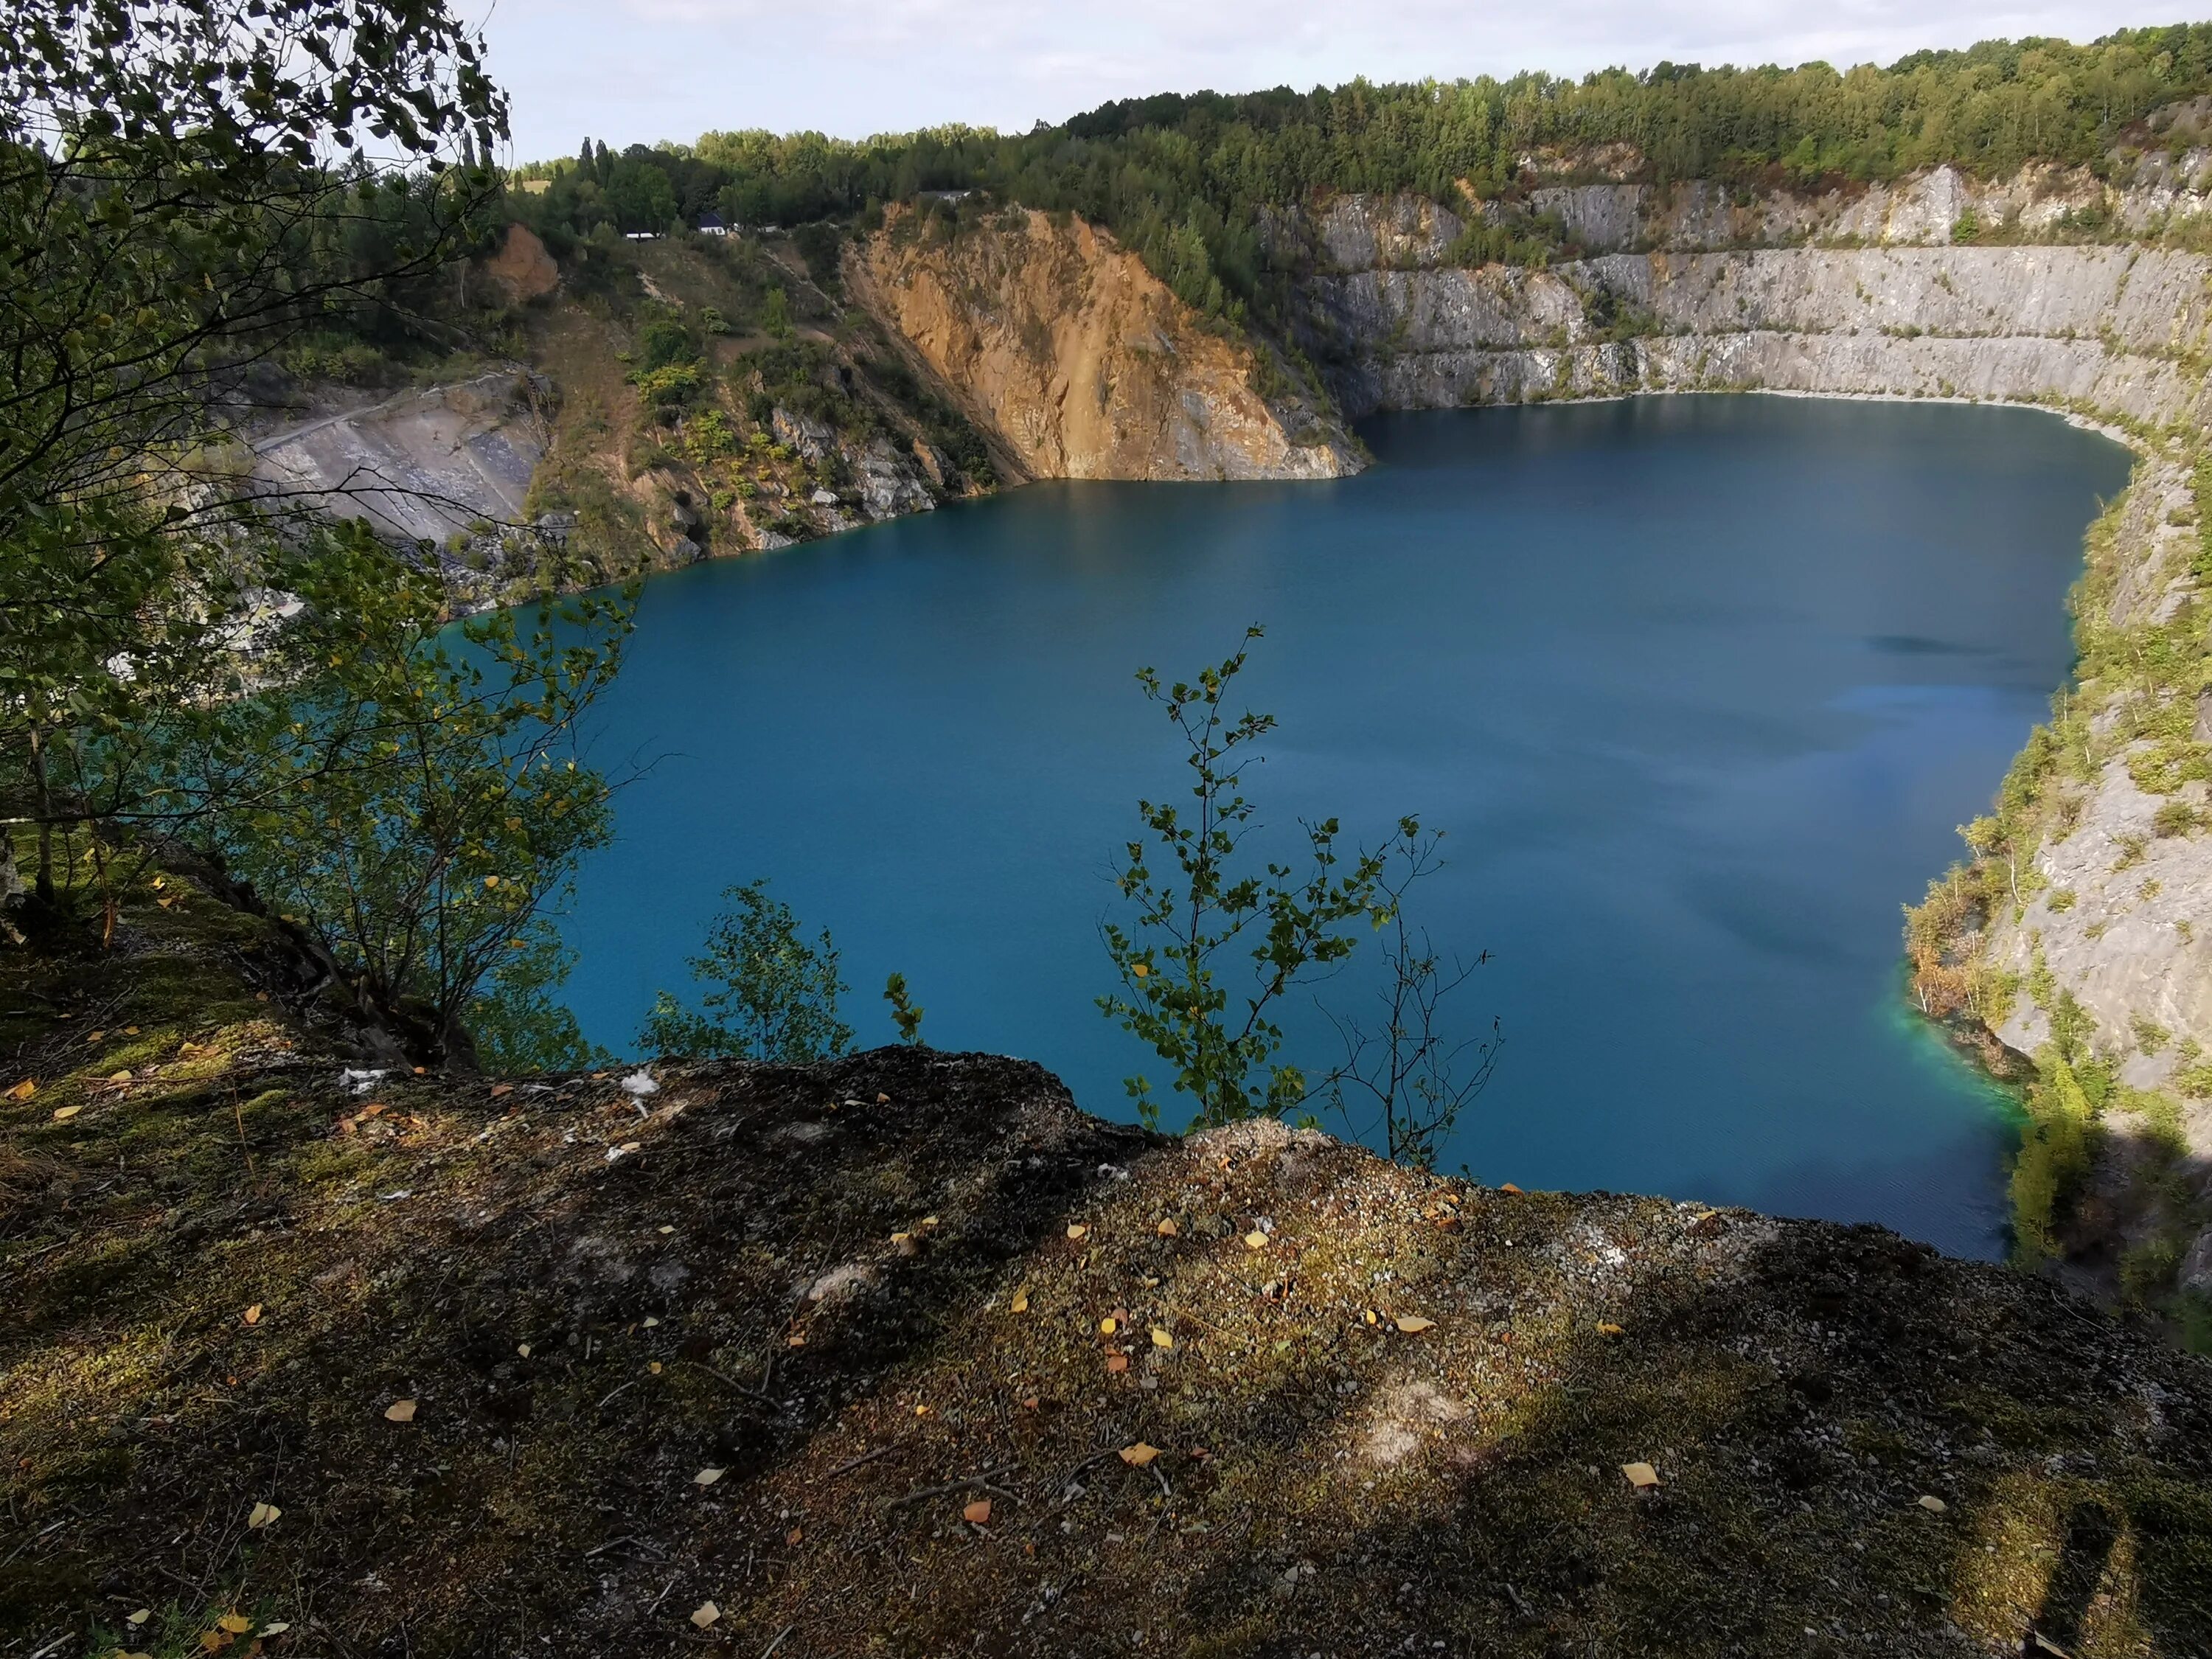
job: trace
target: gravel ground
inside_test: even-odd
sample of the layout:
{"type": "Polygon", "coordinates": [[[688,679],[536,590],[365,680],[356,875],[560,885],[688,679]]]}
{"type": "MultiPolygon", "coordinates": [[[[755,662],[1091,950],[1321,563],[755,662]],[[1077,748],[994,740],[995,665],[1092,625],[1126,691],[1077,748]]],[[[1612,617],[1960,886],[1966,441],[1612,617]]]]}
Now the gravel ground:
{"type": "Polygon", "coordinates": [[[1524,1194],[1419,1176],[1317,1134],[1266,1122],[1179,1139],[1089,1119],[1041,1068],[996,1057],[887,1048],[805,1070],[720,1065],[514,1081],[392,1075],[349,1081],[259,924],[175,883],[133,899],[110,958],[1,955],[0,1307],[0,1654],[477,1656],[633,1653],[1359,1655],[2202,1655],[2212,1652],[2212,1363],[2173,1352],[2039,1279],[1935,1255],[1889,1234],[1607,1194],[1524,1194]]]}

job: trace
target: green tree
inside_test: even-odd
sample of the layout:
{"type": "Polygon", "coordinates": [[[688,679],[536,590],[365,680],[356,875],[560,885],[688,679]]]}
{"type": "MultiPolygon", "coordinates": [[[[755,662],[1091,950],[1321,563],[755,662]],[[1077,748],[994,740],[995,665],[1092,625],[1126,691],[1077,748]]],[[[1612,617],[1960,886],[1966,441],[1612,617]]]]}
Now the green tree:
{"type": "Polygon", "coordinates": [[[607,200],[615,211],[620,229],[624,231],[660,233],[667,228],[678,212],[675,191],[665,172],[653,162],[625,157],[615,162],[605,187],[607,200]]]}
{"type": "Polygon", "coordinates": [[[222,392],[236,397],[243,370],[382,283],[437,270],[466,244],[495,186],[485,170],[457,165],[504,135],[505,101],[482,73],[479,40],[431,0],[20,0],[0,38],[0,784],[38,827],[36,890],[51,903],[77,862],[57,865],[55,840],[142,808],[137,774],[109,772],[96,799],[57,779],[57,757],[90,741],[121,756],[112,739],[221,684],[241,593],[235,546],[275,508],[203,467],[222,392]],[[412,217],[402,237],[356,233],[389,222],[395,198],[412,217]]]}
{"type": "MultiPolygon", "coordinates": [[[[1274,1012],[1285,994],[1315,972],[1341,963],[1354,951],[1359,924],[1379,928],[1391,916],[1385,856],[1361,852],[1343,866],[1336,818],[1301,824],[1305,847],[1301,866],[1247,857],[1244,843],[1255,827],[1254,805],[1242,793],[1243,768],[1258,757],[1253,747],[1276,725],[1272,715],[1229,712],[1227,699],[1261,629],[1253,626],[1236,654],[1201,672],[1195,683],[1165,685],[1150,667],[1138,673],[1139,684],[1176,729],[1191,774],[1189,808],[1145,800],[1139,808],[1149,839],[1128,842],[1115,884],[1134,917],[1104,921],[1101,933],[1121,988],[1097,1000],[1102,1012],[1142,1040],[1170,1067],[1173,1091],[1189,1097],[1196,1122],[1212,1125],[1292,1109],[1309,1097],[1304,1073],[1279,1058],[1285,1042],[1274,1012]]],[[[1146,1078],[1138,1074],[1125,1084],[1146,1122],[1157,1122],[1160,1106],[1146,1078]]],[[[1419,821],[1407,818],[1401,833],[1418,837],[1419,821]]]]}
{"type": "Polygon", "coordinates": [[[659,991],[638,1039],[644,1049],[658,1054],[750,1059],[786,1064],[807,1064],[848,1052],[853,1033],[838,1016],[839,997],[849,988],[839,975],[839,954],[826,929],[811,945],[800,937],[796,916],[788,906],[769,896],[763,879],[726,889],[726,907],[709,927],[704,953],[689,960],[695,978],[706,987],[693,1009],[668,991],[659,991]]]}
{"type": "Polygon", "coordinates": [[[793,331],[790,318],[788,298],[785,289],[778,285],[769,287],[764,294],[762,313],[763,331],[778,342],[787,342],[793,337],[793,331]]]}
{"type": "Polygon", "coordinates": [[[585,1039],[574,1015],[556,996],[577,959],[542,917],[515,939],[465,1008],[465,1021],[483,1071],[498,1074],[574,1070],[608,1062],[612,1057],[585,1039]]]}
{"type": "MultiPolygon", "coordinates": [[[[489,1012],[516,1032],[526,1005],[560,981],[538,924],[568,896],[577,860],[609,837],[611,784],[575,754],[577,723],[617,671],[631,618],[627,600],[587,595],[540,607],[530,626],[506,611],[448,625],[441,579],[397,559],[358,522],[328,532],[283,569],[302,604],[256,659],[256,684],[213,707],[176,716],[155,758],[155,812],[168,817],[252,887],[325,963],[332,984],[371,1034],[380,1034],[415,1063],[473,1063],[472,1014],[489,1012]],[[482,1007],[487,992],[510,997],[505,1015],[482,1007]]],[[[556,1041],[540,1058],[556,1060],[576,1045],[556,1041]]]]}

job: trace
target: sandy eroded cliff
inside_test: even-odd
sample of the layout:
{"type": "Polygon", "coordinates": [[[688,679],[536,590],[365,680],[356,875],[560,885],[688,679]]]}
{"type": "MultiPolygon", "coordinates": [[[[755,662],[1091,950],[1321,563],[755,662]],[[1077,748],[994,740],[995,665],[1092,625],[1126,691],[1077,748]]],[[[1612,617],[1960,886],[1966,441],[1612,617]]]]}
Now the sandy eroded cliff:
{"type": "Polygon", "coordinates": [[[1168,480],[1331,477],[1359,470],[1358,453],[1322,400],[1304,393],[1261,350],[1235,333],[1212,329],[1104,230],[1018,208],[958,229],[896,212],[883,230],[856,248],[848,264],[849,286],[996,441],[1007,459],[1030,477],[1168,480]]]}

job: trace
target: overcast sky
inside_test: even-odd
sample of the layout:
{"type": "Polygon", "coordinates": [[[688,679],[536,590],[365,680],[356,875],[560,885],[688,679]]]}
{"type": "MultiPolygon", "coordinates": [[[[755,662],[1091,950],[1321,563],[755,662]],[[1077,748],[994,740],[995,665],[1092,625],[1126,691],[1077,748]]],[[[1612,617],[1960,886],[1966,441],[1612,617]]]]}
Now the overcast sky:
{"type": "Polygon", "coordinates": [[[585,136],[616,144],[691,139],[708,129],[817,130],[848,138],[952,121],[1019,131],[1118,97],[1166,90],[1241,90],[1373,79],[1451,78],[1534,68],[1567,75],[1613,64],[1889,61],[1917,49],[2038,33],[2084,40],[2120,27],[2179,21],[2179,0],[495,0],[487,21],[493,73],[512,93],[516,160],[573,154],[585,136]]]}

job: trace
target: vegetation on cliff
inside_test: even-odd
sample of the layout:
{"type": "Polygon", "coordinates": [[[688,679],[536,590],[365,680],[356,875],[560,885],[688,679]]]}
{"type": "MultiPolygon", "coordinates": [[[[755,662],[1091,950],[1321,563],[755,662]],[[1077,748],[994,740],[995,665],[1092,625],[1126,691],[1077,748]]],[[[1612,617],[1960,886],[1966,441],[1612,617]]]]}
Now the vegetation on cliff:
{"type": "Polygon", "coordinates": [[[2182,1131],[2183,1114],[2212,1096],[2212,1074],[2195,1046],[2139,1016],[2124,1033],[2108,1033],[2052,969],[2033,918],[2070,918],[2085,896],[2045,873],[2050,848],[2087,833],[2100,782],[2113,772],[2159,805],[2140,833],[2120,832],[2098,886],[2113,885],[2123,910],[2150,904],[2160,884],[2137,872],[2159,842],[2198,836],[2212,825],[2204,805],[2212,775],[2212,739],[2200,714],[2212,678],[2201,597],[2212,471],[2188,433],[2139,465],[2130,490],[2090,530],[2087,567],[2072,597],[2079,656],[2075,681],[2055,697],[2051,719],[2034,730],[1986,814],[1960,829],[1970,856],[1931,884],[1924,902],[1906,915],[1914,988],[1925,1012],[1957,1025],[2002,1074],[2019,1069],[1992,1034],[2029,1030],[2038,1036],[2023,1092],[2029,1120],[2012,1181],[2017,1249],[2030,1263],[2063,1257],[2085,1241],[2120,1252],[2101,1267],[2111,1288],[2172,1319],[2193,1346],[2212,1346],[2212,1296],[2176,1281],[2185,1250],[2212,1223],[2212,1209],[2189,1172],[2194,1154],[2182,1131]],[[2098,1191],[2098,1171],[2115,1136],[2130,1141],[2130,1194],[2098,1191]],[[2026,928],[2030,943],[2025,972],[1992,958],[1992,936],[2026,928]],[[2130,1068],[2160,1073],[2155,1086],[2130,1085],[2130,1068]]]}

